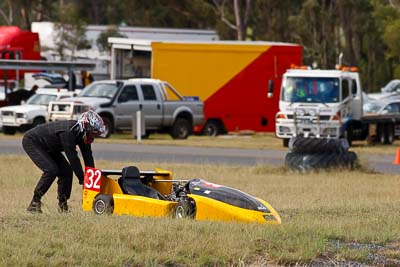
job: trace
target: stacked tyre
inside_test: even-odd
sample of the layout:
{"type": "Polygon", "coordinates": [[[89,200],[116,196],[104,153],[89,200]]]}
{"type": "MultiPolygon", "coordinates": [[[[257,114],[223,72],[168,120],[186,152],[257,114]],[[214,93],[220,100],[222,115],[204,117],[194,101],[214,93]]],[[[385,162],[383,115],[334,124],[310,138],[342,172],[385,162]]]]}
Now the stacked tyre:
{"type": "Polygon", "coordinates": [[[285,158],[285,164],[287,168],[297,171],[304,171],[335,168],[354,168],[357,156],[354,152],[348,150],[349,146],[346,139],[309,138],[299,137],[292,137],[289,142],[289,152],[285,158]]]}

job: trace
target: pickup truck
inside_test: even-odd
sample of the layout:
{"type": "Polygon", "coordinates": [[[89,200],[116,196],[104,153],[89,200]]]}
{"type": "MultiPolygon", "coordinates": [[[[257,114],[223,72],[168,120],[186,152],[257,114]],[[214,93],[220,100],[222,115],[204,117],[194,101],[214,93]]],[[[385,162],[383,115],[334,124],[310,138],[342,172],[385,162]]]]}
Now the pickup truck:
{"type": "Polygon", "coordinates": [[[48,121],[48,104],[52,101],[63,99],[70,98],[76,95],[74,92],[68,92],[60,91],[53,89],[50,90],[46,89],[39,89],[36,93],[29,98],[25,104],[19,105],[7,106],[0,108],[0,123],[2,127],[4,134],[11,135],[15,134],[17,130],[26,130],[48,121]]]}
{"type": "Polygon", "coordinates": [[[130,79],[128,80],[107,80],[94,82],[88,86],[77,96],[63,103],[56,102],[49,104],[49,111],[50,117],[58,120],[76,118],[77,111],[89,108],[95,111],[102,117],[107,129],[107,137],[116,130],[131,130],[134,118],[136,118],[136,112],[141,111],[144,117],[145,137],[154,132],[169,132],[174,139],[185,139],[191,134],[193,127],[204,123],[203,103],[197,97],[184,97],[167,82],[155,79],[130,79]],[[70,108],[65,106],[70,104],[70,108]]]}

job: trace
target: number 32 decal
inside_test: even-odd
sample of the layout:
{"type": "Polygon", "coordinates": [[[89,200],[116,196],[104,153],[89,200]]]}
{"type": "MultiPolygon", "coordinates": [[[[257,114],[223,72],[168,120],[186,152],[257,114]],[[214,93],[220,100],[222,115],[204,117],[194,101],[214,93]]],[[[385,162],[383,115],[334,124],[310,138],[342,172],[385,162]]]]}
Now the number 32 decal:
{"type": "Polygon", "coordinates": [[[101,170],[93,168],[87,167],[86,167],[85,171],[84,184],[84,188],[87,189],[95,191],[100,192],[101,178],[102,175],[101,170]]]}

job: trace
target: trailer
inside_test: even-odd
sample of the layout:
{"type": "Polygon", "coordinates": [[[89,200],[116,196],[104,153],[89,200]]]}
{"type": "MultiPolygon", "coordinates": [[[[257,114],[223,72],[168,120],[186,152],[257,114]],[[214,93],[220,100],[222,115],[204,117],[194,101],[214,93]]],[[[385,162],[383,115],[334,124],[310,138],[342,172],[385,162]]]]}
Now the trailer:
{"type": "Polygon", "coordinates": [[[205,123],[193,130],[197,133],[203,133],[209,135],[216,135],[228,132],[238,131],[275,132],[275,115],[278,110],[279,97],[268,98],[268,81],[272,79],[275,85],[279,89],[283,73],[293,64],[300,64],[302,57],[302,47],[296,44],[258,41],[254,42],[226,41],[163,41],[143,40],[124,38],[108,38],[111,48],[111,79],[123,79],[135,77],[148,77],[165,80],[175,85],[182,94],[190,96],[199,96],[204,103],[204,109],[205,123]]]}

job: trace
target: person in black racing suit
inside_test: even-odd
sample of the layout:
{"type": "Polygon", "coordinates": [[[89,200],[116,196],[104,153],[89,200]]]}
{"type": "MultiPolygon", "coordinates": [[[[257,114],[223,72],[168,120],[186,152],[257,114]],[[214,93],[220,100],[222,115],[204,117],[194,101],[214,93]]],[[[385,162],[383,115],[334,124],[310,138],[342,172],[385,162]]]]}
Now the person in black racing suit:
{"type": "Polygon", "coordinates": [[[103,121],[99,115],[91,110],[82,114],[77,121],[73,120],[52,122],[40,125],[26,132],[22,141],[23,148],[27,154],[35,164],[43,173],[36,186],[32,200],[27,209],[29,212],[42,213],[41,206],[41,199],[49,189],[57,176],[58,178],[58,204],[60,212],[68,212],[68,206],[67,202],[71,194],[73,171],[82,185],[84,181],[84,173],[75,147],[78,145],[85,164],[87,166],[94,167],[94,160],[92,155],[91,144],[96,137],[103,136],[105,131],[105,127],[103,121]],[[63,156],[62,152],[66,155],[67,159],[63,156]]]}

